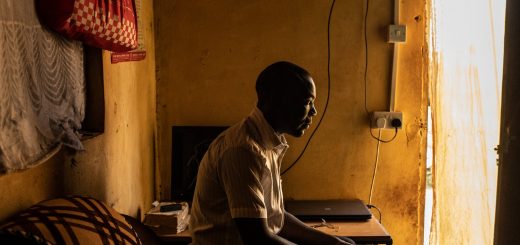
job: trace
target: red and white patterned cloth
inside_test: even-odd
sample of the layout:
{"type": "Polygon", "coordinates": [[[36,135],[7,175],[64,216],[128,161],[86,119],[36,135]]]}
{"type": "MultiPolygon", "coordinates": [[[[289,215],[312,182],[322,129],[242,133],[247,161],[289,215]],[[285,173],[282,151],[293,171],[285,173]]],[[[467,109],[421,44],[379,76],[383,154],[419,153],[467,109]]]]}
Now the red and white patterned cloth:
{"type": "Polygon", "coordinates": [[[90,45],[113,51],[119,52],[132,50],[138,48],[137,20],[135,6],[133,0],[75,0],[72,6],[70,0],[52,0],[57,4],[61,4],[61,8],[50,8],[47,0],[45,5],[42,0],[39,1],[38,8],[42,21],[50,27],[60,33],[70,38],[82,41],[90,45]]]}

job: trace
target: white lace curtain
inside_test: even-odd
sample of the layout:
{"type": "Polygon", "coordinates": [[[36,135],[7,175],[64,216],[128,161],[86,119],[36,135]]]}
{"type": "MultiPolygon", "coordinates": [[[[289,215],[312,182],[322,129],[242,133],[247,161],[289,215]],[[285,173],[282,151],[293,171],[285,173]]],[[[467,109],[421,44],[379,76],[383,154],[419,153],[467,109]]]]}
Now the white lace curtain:
{"type": "Polygon", "coordinates": [[[23,169],[34,166],[56,149],[63,145],[78,149],[83,149],[77,131],[81,126],[84,115],[84,106],[85,100],[84,89],[83,54],[81,43],[66,40],[47,30],[40,25],[36,14],[34,0],[0,0],[0,173],[23,169]]]}
{"type": "Polygon", "coordinates": [[[432,0],[432,14],[431,29],[432,36],[431,61],[431,103],[433,123],[433,142],[434,160],[433,169],[434,203],[430,244],[438,245],[451,244],[464,245],[493,244],[493,235],[496,197],[497,167],[496,163],[497,155],[494,149],[498,143],[502,76],[503,44],[505,0],[432,0]]]}

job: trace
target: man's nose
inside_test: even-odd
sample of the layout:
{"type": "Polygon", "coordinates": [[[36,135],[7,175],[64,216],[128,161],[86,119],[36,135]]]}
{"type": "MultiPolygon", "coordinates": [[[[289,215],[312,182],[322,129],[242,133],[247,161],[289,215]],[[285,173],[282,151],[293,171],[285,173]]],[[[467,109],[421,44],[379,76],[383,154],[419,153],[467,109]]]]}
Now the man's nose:
{"type": "Polygon", "coordinates": [[[317,110],[315,106],[314,105],[310,108],[312,109],[309,111],[309,116],[312,116],[310,117],[317,115],[317,110]]]}

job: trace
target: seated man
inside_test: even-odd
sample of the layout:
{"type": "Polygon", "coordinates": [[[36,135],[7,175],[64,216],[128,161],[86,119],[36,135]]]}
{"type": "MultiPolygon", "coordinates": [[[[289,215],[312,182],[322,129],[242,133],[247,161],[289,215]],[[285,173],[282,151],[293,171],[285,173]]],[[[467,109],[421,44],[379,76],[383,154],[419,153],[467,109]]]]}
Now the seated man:
{"type": "Polygon", "coordinates": [[[191,214],[190,229],[194,244],[291,244],[295,243],[316,244],[352,244],[309,227],[284,210],[280,170],[282,159],[288,147],[284,134],[300,137],[310,126],[313,118],[317,113],[314,103],[316,92],[313,80],[307,71],[289,62],[277,62],[267,67],[259,76],[256,83],[258,102],[251,114],[239,123],[231,127],[216,138],[209,148],[200,164],[191,214]]]}

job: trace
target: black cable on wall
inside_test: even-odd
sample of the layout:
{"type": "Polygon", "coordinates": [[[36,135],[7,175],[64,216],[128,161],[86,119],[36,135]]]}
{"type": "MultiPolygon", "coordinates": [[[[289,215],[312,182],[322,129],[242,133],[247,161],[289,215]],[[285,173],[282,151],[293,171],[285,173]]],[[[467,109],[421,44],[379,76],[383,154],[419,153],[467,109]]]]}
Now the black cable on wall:
{"type": "Polygon", "coordinates": [[[325,116],[329,102],[330,96],[330,90],[331,76],[330,72],[331,62],[331,49],[330,40],[331,42],[330,35],[331,19],[336,0],[333,0],[330,9],[328,17],[327,30],[327,86],[327,93],[326,100],[322,115],[319,120],[316,127],[310,136],[303,149],[295,161],[292,162],[288,168],[281,172],[281,175],[283,175],[293,167],[301,158],[305,152],[311,140],[321,124],[322,121],[325,116]]]}

